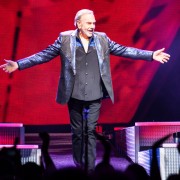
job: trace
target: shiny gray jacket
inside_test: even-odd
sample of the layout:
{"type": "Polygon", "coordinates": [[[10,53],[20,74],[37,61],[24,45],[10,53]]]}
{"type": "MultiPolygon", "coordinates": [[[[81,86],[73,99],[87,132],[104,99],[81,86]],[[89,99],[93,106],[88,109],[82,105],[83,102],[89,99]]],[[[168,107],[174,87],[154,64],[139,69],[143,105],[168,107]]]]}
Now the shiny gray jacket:
{"type": "MultiPolygon", "coordinates": [[[[74,81],[76,73],[76,59],[75,61],[76,53],[76,42],[77,30],[61,32],[59,36],[55,42],[40,52],[33,55],[17,61],[20,70],[32,67],[32,66],[48,62],[49,61],[60,55],[61,63],[61,70],[56,99],[57,103],[65,104],[69,101],[73,89],[74,81]]],[[[107,92],[109,97],[111,98],[112,102],[114,102],[114,96],[111,76],[110,65],[110,54],[134,59],[140,59],[150,61],[152,61],[152,56],[153,52],[151,51],[143,50],[135,48],[123,46],[109,39],[106,34],[101,32],[94,32],[95,49],[96,47],[99,63],[99,68],[103,84],[107,92]]]]}

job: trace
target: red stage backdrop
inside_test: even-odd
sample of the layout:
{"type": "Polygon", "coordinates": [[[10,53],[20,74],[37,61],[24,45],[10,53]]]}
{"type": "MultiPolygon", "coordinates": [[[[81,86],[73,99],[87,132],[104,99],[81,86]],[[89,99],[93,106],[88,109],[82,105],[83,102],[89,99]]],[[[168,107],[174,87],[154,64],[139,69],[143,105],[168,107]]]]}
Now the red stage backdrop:
{"type": "MultiPolygon", "coordinates": [[[[82,0],[80,1],[70,0],[0,0],[0,20],[1,24],[0,29],[0,64],[4,63],[3,59],[12,59],[17,60],[26,57],[39,51],[45,48],[55,40],[61,31],[69,30],[75,28],[73,24],[75,13],[82,8],[86,8],[94,10],[97,22],[95,30],[106,32],[111,39],[121,44],[149,50],[154,50],[164,47],[168,50],[176,33],[179,26],[179,0],[127,0],[123,1],[115,0],[82,0]],[[17,41],[14,39],[16,29],[19,30],[17,41]],[[18,10],[21,13],[17,15],[18,10]]],[[[59,57],[48,63],[40,65],[23,71],[17,71],[10,76],[2,71],[0,71],[0,122],[7,122],[22,123],[26,125],[69,124],[69,117],[66,105],[58,105],[55,101],[60,69],[61,69],[59,57]]],[[[112,73],[115,97],[115,102],[113,105],[109,99],[103,101],[99,123],[129,123],[136,111],[144,95],[156,72],[161,64],[154,62],[135,61],[119,57],[111,56],[111,61],[112,73]]]]}

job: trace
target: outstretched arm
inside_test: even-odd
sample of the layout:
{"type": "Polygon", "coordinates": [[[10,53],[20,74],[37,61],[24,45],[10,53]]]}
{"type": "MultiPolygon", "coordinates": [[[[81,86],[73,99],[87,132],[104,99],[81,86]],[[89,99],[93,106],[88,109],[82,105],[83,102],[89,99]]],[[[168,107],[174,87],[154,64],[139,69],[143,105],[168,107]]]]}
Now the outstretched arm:
{"type": "Polygon", "coordinates": [[[170,55],[166,53],[164,53],[165,48],[164,48],[154,51],[153,56],[153,60],[157,61],[164,64],[166,61],[167,63],[170,58],[170,55]]]}
{"type": "Polygon", "coordinates": [[[17,70],[17,69],[21,70],[32,67],[32,66],[48,62],[55,58],[56,57],[60,54],[61,42],[61,37],[58,37],[58,38],[54,43],[50,45],[45,49],[39,52],[32,55],[19,60],[15,62],[16,61],[9,60],[5,60],[6,63],[1,65],[0,64],[0,69],[1,69],[8,73],[11,73],[17,70]]]}
{"type": "Polygon", "coordinates": [[[17,62],[10,60],[5,60],[6,63],[2,65],[0,65],[0,68],[4,70],[5,72],[10,73],[11,73],[18,69],[18,66],[17,62]]]}

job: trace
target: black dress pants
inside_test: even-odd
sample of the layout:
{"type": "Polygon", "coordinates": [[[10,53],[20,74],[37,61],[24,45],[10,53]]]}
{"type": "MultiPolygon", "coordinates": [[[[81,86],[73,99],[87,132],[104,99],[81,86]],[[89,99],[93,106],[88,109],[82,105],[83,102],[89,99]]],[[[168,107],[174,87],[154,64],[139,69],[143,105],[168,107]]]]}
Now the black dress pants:
{"type": "Polygon", "coordinates": [[[68,103],[68,108],[70,117],[70,121],[72,133],[72,144],[73,158],[75,165],[84,169],[89,173],[90,173],[94,170],[95,166],[96,154],[96,137],[94,133],[96,129],[97,123],[99,116],[101,104],[101,99],[90,101],[84,101],[71,98],[69,102],[68,103]]]}

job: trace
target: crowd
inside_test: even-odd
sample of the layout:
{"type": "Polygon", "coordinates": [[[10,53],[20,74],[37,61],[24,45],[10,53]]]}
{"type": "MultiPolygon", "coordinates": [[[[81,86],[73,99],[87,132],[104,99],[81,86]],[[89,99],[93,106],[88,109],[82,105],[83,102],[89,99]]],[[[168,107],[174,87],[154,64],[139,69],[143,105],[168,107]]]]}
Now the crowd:
{"type": "MultiPolygon", "coordinates": [[[[152,148],[152,154],[151,169],[149,175],[146,171],[145,168],[138,164],[133,162],[129,165],[127,167],[124,171],[115,169],[110,162],[112,145],[108,138],[102,134],[95,132],[96,138],[102,143],[104,150],[102,159],[96,166],[94,171],[90,174],[85,171],[85,170],[78,167],[72,166],[61,168],[56,168],[56,167],[49,153],[50,135],[46,132],[42,132],[44,133],[39,133],[39,137],[40,137],[42,141],[41,150],[41,161],[40,166],[34,162],[27,162],[24,164],[21,163],[21,157],[20,150],[16,148],[17,143],[18,145],[18,141],[16,138],[14,146],[10,148],[4,147],[0,150],[0,180],[64,180],[68,179],[89,180],[104,180],[108,179],[119,180],[161,180],[160,169],[158,165],[158,161],[156,151],[159,146],[166,140],[171,136],[171,134],[166,136],[155,142],[152,148]]],[[[180,179],[180,174],[171,174],[166,180],[173,180],[180,179]]],[[[180,151],[180,145],[177,146],[179,153],[180,151]]]]}

